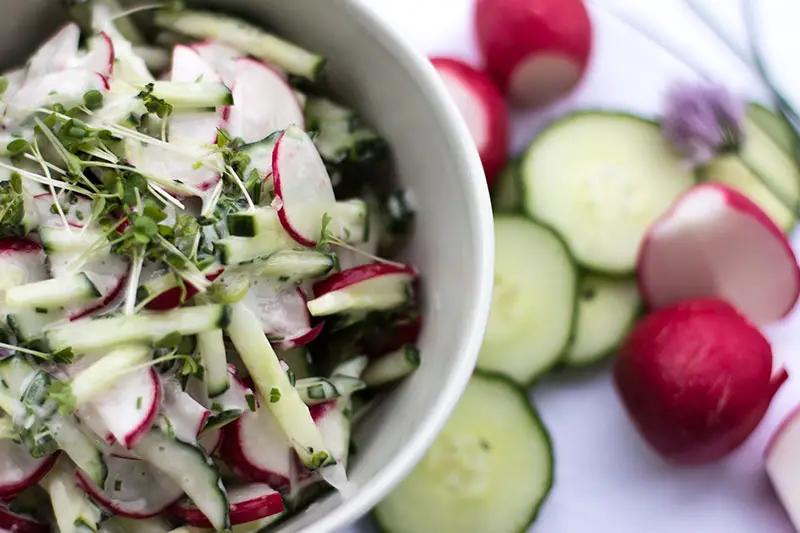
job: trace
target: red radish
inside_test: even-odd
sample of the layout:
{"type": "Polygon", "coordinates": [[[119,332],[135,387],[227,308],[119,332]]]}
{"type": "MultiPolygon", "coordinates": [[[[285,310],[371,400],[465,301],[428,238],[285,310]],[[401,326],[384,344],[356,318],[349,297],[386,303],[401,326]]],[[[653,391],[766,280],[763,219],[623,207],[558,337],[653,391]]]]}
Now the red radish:
{"type": "Polygon", "coordinates": [[[260,320],[264,331],[273,342],[277,343],[286,341],[290,345],[314,335],[315,329],[311,325],[311,317],[307,309],[305,296],[301,290],[293,286],[283,287],[269,279],[252,279],[248,290],[242,301],[260,320]]]}
{"type": "Polygon", "coordinates": [[[285,230],[300,244],[311,247],[316,245],[322,231],[323,215],[332,209],[336,202],[333,186],[324,163],[311,138],[299,126],[289,126],[279,137],[273,152],[273,177],[275,193],[280,202],[277,208],[279,219],[285,230]]]}
{"type": "Polygon", "coordinates": [[[75,474],[78,485],[97,502],[116,514],[133,518],[148,518],[160,514],[184,495],[183,490],[171,481],[165,474],[145,461],[107,456],[106,463],[108,470],[107,480],[102,488],[97,486],[88,475],[77,468],[75,474]]]}
{"type": "Polygon", "coordinates": [[[259,141],[274,132],[293,125],[303,129],[305,125],[302,107],[295,93],[279,73],[265,64],[250,58],[238,58],[235,64],[235,77],[232,87],[233,105],[227,118],[227,129],[232,136],[241,138],[247,143],[259,141]]]}
{"type": "Polygon", "coordinates": [[[95,412],[103,424],[120,444],[128,449],[132,449],[150,429],[153,425],[157,417],[162,397],[161,383],[156,372],[151,368],[145,368],[129,374],[118,380],[113,388],[105,392],[92,401],[88,406],[95,412]]]}
{"type": "Polygon", "coordinates": [[[583,0],[477,0],[474,16],[478,44],[484,58],[488,71],[516,104],[526,107],[538,107],[548,104],[565,95],[580,81],[586,69],[592,46],[592,25],[583,0]]]}
{"type": "Polygon", "coordinates": [[[210,428],[202,432],[198,438],[198,443],[206,452],[209,456],[213,456],[217,454],[221,447],[223,439],[223,431],[219,428],[210,428]]]}
{"type": "MultiPolygon", "coordinates": [[[[230,503],[230,515],[231,525],[236,525],[248,523],[284,512],[284,504],[281,495],[267,484],[255,483],[229,489],[228,496],[230,503]]],[[[197,527],[212,528],[211,524],[205,516],[189,499],[185,498],[172,507],[172,512],[178,517],[190,525],[197,527]]]]}
{"type": "MultiPolygon", "coordinates": [[[[180,287],[174,287],[167,290],[157,296],[144,306],[148,309],[155,311],[165,311],[177,308],[185,301],[190,299],[197,294],[197,290],[195,286],[190,283],[185,282],[183,291],[180,287]]],[[[212,282],[216,280],[225,270],[220,269],[215,272],[206,274],[206,279],[212,282]]]]}
{"type": "Polygon", "coordinates": [[[400,279],[411,281],[417,276],[417,271],[411,265],[405,265],[385,263],[372,263],[369,264],[345,270],[331,275],[324,280],[319,282],[314,285],[314,296],[319,297],[329,293],[341,290],[357,284],[366,282],[375,279],[389,276],[400,279]]]}
{"type": "Polygon", "coordinates": [[[272,343],[276,349],[284,351],[290,350],[302,347],[307,345],[316,339],[323,331],[326,323],[322,321],[309,329],[304,333],[292,337],[288,337],[272,343]]]}
{"type": "Polygon", "coordinates": [[[731,305],[721,300],[708,299],[687,301],[657,311],[647,316],[636,325],[621,348],[614,370],[615,384],[624,405],[639,431],[652,448],[670,462],[680,465],[696,465],[720,459],[741,445],[760,423],[776,393],[789,376],[784,369],[773,375],[772,349],[766,338],[731,305]]]}
{"type": "Polygon", "coordinates": [[[800,530],[800,487],[797,483],[800,479],[800,455],[798,451],[800,444],[800,406],[790,413],[774,433],[765,451],[765,468],[772,485],[778,497],[796,529],[800,530]]]}
{"type": "Polygon", "coordinates": [[[50,527],[45,523],[40,522],[32,517],[15,513],[10,510],[7,503],[2,502],[0,505],[0,531],[12,533],[49,533],[50,527]]]}
{"type": "MultiPolygon", "coordinates": [[[[92,282],[100,294],[99,297],[83,305],[70,307],[67,310],[69,319],[74,321],[106,308],[110,304],[120,295],[127,281],[129,272],[129,262],[119,254],[93,257],[80,269],[92,282]]],[[[52,253],[48,257],[51,275],[56,278],[61,276],[70,274],[70,264],[80,253],[52,253]]]]}
{"type": "Polygon", "coordinates": [[[238,475],[248,481],[266,483],[273,487],[280,489],[289,486],[293,453],[291,445],[272,414],[260,399],[255,412],[247,410],[241,417],[224,427],[223,431],[224,435],[220,455],[228,466],[238,475]]]}
{"type": "Polygon", "coordinates": [[[115,56],[113,41],[104,31],[89,40],[89,51],[76,59],[75,63],[72,67],[81,68],[107,76],[112,76],[115,56]]]}
{"type": "Polygon", "coordinates": [[[475,68],[458,60],[446,58],[432,58],[431,62],[437,70],[460,111],[474,140],[480,155],[487,181],[491,185],[506,163],[509,141],[509,118],[506,103],[502,94],[487,75],[475,68]]]}
{"type": "Polygon", "coordinates": [[[4,277],[2,281],[10,286],[44,280],[48,278],[46,263],[46,257],[42,248],[38,243],[27,239],[17,238],[0,239],[0,271],[4,277]]]}
{"type": "MultiPolygon", "coordinates": [[[[222,126],[224,119],[221,109],[217,111],[179,111],[172,114],[169,120],[169,131],[170,141],[182,140],[197,141],[210,144],[215,143],[217,136],[217,128],[222,126]]],[[[219,82],[223,80],[210,63],[205,60],[194,48],[179,44],[173,48],[172,60],[171,81],[188,83],[205,82],[219,82]]]]}
{"type": "Polygon", "coordinates": [[[784,234],[757,205],[739,192],[720,184],[704,184],[693,188],[678,199],[670,211],[654,224],[645,238],[639,255],[637,271],[640,290],[646,303],[657,309],[682,300],[704,297],[716,297],[729,301],[753,322],[760,325],[779,320],[791,311],[800,295],[800,270],[790,244],[784,234]]]}
{"type": "Polygon", "coordinates": [[[193,48],[189,46],[178,44],[173,49],[171,75],[171,81],[176,82],[190,83],[205,82],[218,82],[222,81],[220,76],[209,62],[203,59],[201,55],[193,48]]]}
{"type": "Polygon", "coordinates": [[[0,499],[7,500],[13,497],[28,487],[37,483],[48,473],[57,459],[58,453],[42,458],[33,458],[26,447],[9,439],[2,439],[0,443],[0,499]]]}
{"type": "Polygon", "coordinates": [[[199,403],[183,390],[179,382],[175,379],[162,379],[163,399],[161,405],[161,413],[169,422],[175,437],[187,443],[196,444],[198,436],[205,426],[211,412],[199,403]]]}
{"type": "Polygon", "coordinates": [[[232,86],[235,78],[235,70],[236,60],[243,57],[239,51],[219,41],[206,41],[192,45],[192,47],[201,57],[206,62],[214,68],[219,74],[226,85],[232,86]]]}

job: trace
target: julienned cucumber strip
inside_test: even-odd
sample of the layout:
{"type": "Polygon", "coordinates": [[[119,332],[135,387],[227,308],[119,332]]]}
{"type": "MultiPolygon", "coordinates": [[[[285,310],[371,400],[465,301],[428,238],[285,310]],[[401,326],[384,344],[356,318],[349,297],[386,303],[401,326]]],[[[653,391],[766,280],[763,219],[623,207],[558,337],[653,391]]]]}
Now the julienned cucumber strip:
{"type": "Polygon", "coordinates": [[[119,379],[129,373],[135,368],[145,363],[153,351],[145,346],[131,345],[129,346],[119,346],[94,362],[75,376],[70,383],[69,401],[74,403],[70,408],[77,409],[94,399],[99,395],[113,388],[119,379]]]}
{"type": "Polygon", "coordinates": [[[303,251],[297,250],[283,250],[238,266],[236,269],[252,273],[253,275],[274,278],[281,282],[294,283],[323,276],[329,273],[337,267],[337,259],[335,255],[311,250],[303,251]]]}
{"type": "Polygon", "coordinates": [[[92,481],[101,486],[105,483],[108,473],[108,469],[102,452],[95,440],[86,435],[73,417],[64,417],[56,415],[48,423],[48,427],[52,436],[58,445],[82,471],[86,473],[92,481]]]}
{"type": "Polygon", "coordinates": [[[655,220],[665,213],[679,195],[695,184],[695,176],[672,151],[664,139],[658,124],[633,116],[614,113],[589,111],[574,113],[551,124],[533,142],[521,159],[520,171],[525,211],[535,219],[551,227],[564,238],[577,262],[588,269],[617,274],[633,273],[639,248],[648,229],[655,220]]]}
{"type": "Polygon", "coordinates": [[[7,291],[5,301],[7,306],[17,309],[36,308],[53,309],[88,302],[102,295],[85,273],[79,273],[74,275],[55,278],[14,287],[7,291]]]}
{"type": "Polygon", "coordinates": [[[222,305],[207,305],[195,307],[186,307],[160,313],[141,313],[130,316],[121,316],[78,321],[56,327],[45,333],[45,339],[53,351],[70,349],[75,353],[84,353],[126,343],[155,343],[174,333],[182,335],[193,335],[207,331],[224,328],[228,324],[229,309],[222,305]]]}
{"type": "Polygon", "coordinates": [[[8,314],[6,319],[9,326],[21,342],[29,345],[42,338],[44,334],[45,329],[57,322],[63,320],[66,316],[64,311],[60,310],[34,309],[26,309],[13,312],[8,314]]]}
{"type": "Polygon", "coordinates": [[[296,389],[301,398],[306,405],[313,405],[333,400],[340,397],[341,394],[335,385],[328,379],[318,377],[316,378],[308,378],[297,380],[295,386],[296,389]]]}
{"type": "Polygon", "coordinates": [[[135,448],[136,453],[166,474],[171,480],[182,488],[218,532],[230,528],[229,501],[218,470],[213,462],[200,447],[185,443],[175,438],[171,438],[158,430],[151,430],[135,448]]]}
{"type": "Polygon", "coordinates": [[[737,190],[752,200],[783,230],[788,231],[794,226],[796,216],[793,210],[786,206],[742,160],[735,155],[724,155],[718,157],[704,167],[698,170],[698,175],[701,181],[718,182],[737,190]]]}
{"type": "Polygon", "coordinates": [[[203,377],[209,398],[214,398],[222,394],[228,390],[230,386],[230,380],[222,330],[213,330],[197,334],[197,348],[204,367],[204,373],[203,377]]]}
{"type": "Polygon", "coordinates": [[[76,533],[97,532],[103,515],[100,510],[76,484],[72,469],[74,468],[67,459],[62,456],[53,468],[43,479],[40,484],[49,494],[58,527],[62,533],[76,533]]]}
{"type": "Polygon", "coordinates": [[[207,108],[234,104],[231,90],[222,83],[207,82],[191,83],[185,83],[161,81],[152,82],[152,95],[164,100],[176,108],[207,108]]]}
{"type": "Polygon", "coordinates": [[[641,306],[638,290],[635,280],[607,278],[584,274],[579,283],[577,322],[574,340],[565,353],[563,362],[568,366],[578,367],[593,364],[612,354],[622,342],[638,316],[641,306]]]}
{"type": "Polygon", "coordinates": [[[796,156],[798,145],[798,138],[794,131],[785,118],[779,115],[761,104],[755,103],[748,104],[748,117],[758,126],[788,155],[793,158],[796,156]]]}
{"type": "MultiPolygon", "coordinates": [[[[82,252],[97,244],[104,236],[102,231],[85,228],[80,229],[74,228],[68,229],[63,226],[50,226],[39,228],[39,236],[45,251],[49,253],[54,252],[82,252]]],[[[97,247],[97,255],[99,256],[110,252],[110,246],[105,246],[101,247],[97,247]]]]}
{"type": "Polygon", "coordinates": [[[398,350],[375,359],[368,366],[362,376],[364,381],[368,387],[378,387],[401,380],[415,371],[421,363],[419,351],[415,346],[407,345],[398,350]]]}
{"type": "Polygon", "coordinates": [[[578,274],[577,269],[563,241],[551,230],[518,215],[502,215],[495,217],[495,280],[490,315],[485,338],[478,360],[478,366],[481,370],[500,373],[522,384],[530,383],[552,368],[560,359],[572,338],[575,319],[578,274]]]}
{"type": "Polygon", "coordinates": [[[516,533],[527,530],[550,491],[553,480],[553,450],[549,436],[523,390],[506,379],[477,372],[472,378],[453,414],[426,455],[412,472],[375,510],[376,519],[387,533],[417,533],[424,531],[443,533],[479,532],[516,533]]]}
{"type": "Polygon", "coordinates": [[[295,45],[266,32],[259,28],[240,19],[219,13],[189,10],[178,11],[158,11],[155,16],[155,25],[202,40],[213,39],[223,42],[247,54],[260,58],[289,73],[315,81],[319,76],[325,65],[325,58],[309,52],[295,45]]]}
{"type": "Polygon", "coordinates": [[[341,313],[349,313],[365,311],[376,311],[393,309],[401,306],[408,302],[411,292],[410,283],[412,279],[411,275],[398,273],[385,275],[365,280],[323,295],[308,302],[307,306],[311,315],[316,317],[325,316],[341,313]]]}
{"type": "Polygon", "coordinates": [[[317,132],[314,142],[323,158],[330,163],[337,164],[345,162],[351,164],[363,164],[382,156],[386,153],[387,147],[386,141],[373,130],[365,125],[355,114],[352,110],[338,104],[324,97],[312,97],[307,100],[304,110],[307,125],[306,130],[317,132]]]}
{"type": "Polygon", "coordinates": [[[312,471],[333,463],[333,458],[327,450],[322,437],[309,412],[297,391],[291,384],[288,377],[264,333],[260,320],[242,303],[233,304],[230,324],[227,329],[228,334],[250,375],[261,397],[270,401],[267,405],[275,417],[305,466],[312,471]]]}
{"type": "Polygon", "coordinates": [[[291,237],[282,226],[277,213],[274,209],[265,207],[260,217],[258,238],[232,236],[221,239],[214,244],[219,256],[220,262],[224,265],[244,263],[264,257],[283,250],[301,250],[305,248],[291,237]]]}

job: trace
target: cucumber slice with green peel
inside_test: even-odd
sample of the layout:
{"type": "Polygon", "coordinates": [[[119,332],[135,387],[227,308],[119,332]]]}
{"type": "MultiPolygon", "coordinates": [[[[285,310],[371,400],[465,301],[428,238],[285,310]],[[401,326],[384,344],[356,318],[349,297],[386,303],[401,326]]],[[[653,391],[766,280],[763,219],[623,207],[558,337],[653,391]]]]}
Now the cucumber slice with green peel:
{"type": "Polygon", "coordinates": [[[781,228],[787,232],[792,229],[796,221],[796,214],[776,197],[773,193],[753,171],[738,157],[734,155],[724,155],[717,158],[697,172],[701,182],[717,182],[728,186],[744,194],[754,202],[781,228]]]}
{"type": "Polygon", "coordinates": [[[222,330],[213,330],[197,334],[197,347],[204,369],[203,379],[206,385],[208,397],[213,399],[227,391],[230,387],[230,379],[222,330]]]}
{"type": "Polygon", "coordinates": [[[285,283],[298,283],[306,280],[323,277],[337,268],[337,258],[335,254],[319,252],[312,250],[283,250],[238,266],[236,269],[248,272],[255,276],[273,278],[285,283]]]}
{"type": "Polygon", "coordinates": [[[368,387],[380,387],[400,380],[406,377],[415,371],[420,365],[421,361],[419,351],[415,346],[407,345],[398,350],[373,360],[366,369],[362,376],[362,378],[368,387]]]}
{"type": "Polygon", "coordinates": [[[63,310],[55,309],[50,310],[41,308],[39,309],[30,309],[20,310],[9,314],[6,319],[9,326],[20,342],[29,345],[43,339],[46,328],[62,320],[66,319],[66,314],[63,310]]]}
{"type": "MultiPolygon", "coordinates": [[[[63,226],[48,226],[39,228],[39,236],[44,250],[49,254],[54,252],[63,253],[72,253],[85,251],[96,245],[100,240],[104,238],[104,233],[98,229],[78,228],[67,228],[63,226]]],[[[95,253],[99,255],[110,253],[110,246],[98,246],[95,253]]]]}
{"type": "Polygon", "coordinates": [[[149,83],[144,89],[151,90],[152,95],[167,102],[177,109],[184,108],[210,108],[234,104],[231,91],[226,85],[220,82],[198,82],[186,83],[165,81],[152,82],[152,90],[149,83]]]}
{"type": "Polygon", "coordinates": [[[101,296],[101,294],[86,274],[79,273],[71,276],[65,276],[14,287],[6,291],[6,305],[14,309],[29,309],[34,308],[55,309],[88,302],[101,296]]]}
{"type": "Polygon", "coordinates": [[[408,477],[375,508],[375,518],[387,533],[457,533],[468,532],[517,533],[526,530],[549,494],[553,481],[553,449],[549,436],[523,390],[504,378],[477,372],[471,379],[456,409],[429,451],[408,477]]]}
{"type": "Polygon", "coordinates": [[[577,321],[574,339],[564,356],[563,363],[568,366],[579,367],[596,363],[611,354],[621,344],[638,317],[641,307],[641,302],[635,280],[607,278],[591,275],[583,275],[579,283],[577,321]]]}
{"type": "Polygon", "coordinates": [[[84,433],[74,417],[55,416],[48,423],[48,429],[58,445],[87,477],[101,486],[106,481],[108,474],[108,468],[103,454],[95,439],[91,438],[84,433]]]}
{"type": "Polygon", "coordinates": [[[564,242],[552,231],[521,216],[505,215],[495,217],[495,265],[494,288],[488,326],[477,364],[480,370],[500,373],[522,384],[529,384],[557,364],[572,339],[575,320],[578,275],[576,266],[564,242]]]}
{"type": "Polygon", "coordinates": [[[351,164],[364,164],[381,157],[387,152],[387,143],[377,132],[366,126],[352,110],[323,97],[312,97],[307,99],[305,107],[306,130],[318,132],[313,141],[323,158],[328,162],[334,164],[346,163],[351,164]]]}
{"type": "Polygon", "coordinates": [[[494,212],[499,213],[516,213],[522,211],[522,191],[519,160],[511,160],[499,175],[490,192],[491,200],[494,212]]]}
{"type": "Polygon", "coordinates": [[[790,157],[794,158],[797,151],[797,135],[784,117],[781,116],[764,106],[757,103],[750,103],[748,106],[748,117],[759,127],[790,157]]]}
{"type": "Polygon", "coordinates": [[[300,244],[287,233],[280,221],[276,210],[270,207],[262,207],[258,222],[259,232],[258,238],[232,236],[221,239],[215,243],[215,248],[223,265],[229,265],[243,263],[265,257],[277,252],[287,250],[300,250],[308,249],[300,244]]]}
{"type": "Polygon", "coordinates": [[[298,392],[289,381],[287,375],[263,331],[261,321],[242,302],[233,305],[230,324],[227,329],[229,335],[262,398],[277,399],[267,404],[305,466],[310,470],[316,470],[331,464],[332,458],[326,448],[322,438],[298,392]]]}
{"type": "Polygon", "coordinates": [[[154,430],[147,434],[135,448],[136,453],[145,460],[159,469],[176,484],[181,487],[206,517],[216,530],[222,531],[230,528],[229,500],[218,469],[206,453],[198,446],[191,445],[170,437],[158,430],[154,430]]]}
{"type": "MultiPolygon", "coordinates": [[[[328,229],[334,238],[350,243],[364,242],[368,239],[369,225],[369,220],[367,204],[363,200],[355,199],[335,203],[327,214],[330,218],[328,229]]],[[[269,206],[259,208],[253,211],[246,211],[232,214],[227,217],[228,229],[231,235],[242,237],[262,237],[262,235],[271,236],[275,231],[274,221],[277,215],[276,210],[269,206]]],[[[297,208],[293,216],[303,217],[297,208]]],[[[311,213],[317,213],[316,208],[311,213]]]]}
{"type": "Polygon", "coordinates": [[[49,494],[55,516],[60,532],[65,533],[78,533],[97,532],[102,518],[102,512],[76,484],[73,472],[74,467],[70,464],[68,460],[61,457],[53,468],[42,480],[40,484],[49,494]]]}
{"type": "Polygon", "coordinates": [[[783,204],[793,212],[797,212],[800,201],[800,171],[794,158],[786,153],[776,142],[751,119],[748,116],[745,120],[745,141],[739,152],[739,156],[743,162],[783,204]]]}
{"type": "Polygon", "coordinates": [[[164,10],[156,12],[155,21],[157,26],[193,37],[200,40],[217,40],[233,47],[244,53],[266,61],[274,66],[287,72],[314,81],[318,78],[325,65],[325,58],[307,51],[295,45],[266,32],[260,28],[240,19],[214,12],[197,11],[184,9],[179,11],[164,10]]]}
{"type": "Polygon", "coordinates": [[[341,394],[333,382],[325,378],[317,377],[315,378],[308,378],[297,380],[295,387],[306,405],[315,405],[340,398],[341,394]]]}
{"type": "Polygon", "coordinates": [[[316,298],[308,302],[307,306],[312,316],[327,316],[340,313],[355,313],[369,311],[384,311],[400,307],[409,302],[413,292],[411,286],[416,277],[416,271],[406,265],[382,263],[373,263],[342,271],[313,286],[316,298]]]}
{"type": "Polygon", "coordinates": [[[195,307],[187,307],[161,313],[142,313],[130,316],[120,316],[77,321],[54,328],[46,332],[45,337],[51,349],[56,351],[70,349],[75,353],[85,353],[127,343],[145,342],[156,343],[171,334],[192,335],[225,327],[228,323],[229,309],[223,305],[207,305],[195,307]]]}
{"type": "Polygon", "coordinates": [[[670,149],[656,123],[629,115],[600,112],[578,112],[551,124],[533,142],[521,159],[520,168],[524,208],[535,219],[551,227],[564,238],[577,262],[588,269],[617,274],[632,273],[635,267],[637,252],[646,232],[653,222],[666,212],[676,198],[696,183],[694,175],[670,149]]]}

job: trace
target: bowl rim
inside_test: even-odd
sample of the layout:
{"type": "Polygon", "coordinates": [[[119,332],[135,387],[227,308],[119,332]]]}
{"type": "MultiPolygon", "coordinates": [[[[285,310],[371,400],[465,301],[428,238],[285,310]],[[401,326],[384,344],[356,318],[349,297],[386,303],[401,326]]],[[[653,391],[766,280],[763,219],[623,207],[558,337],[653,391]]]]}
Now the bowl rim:
{"type": "Polygon", "coordinates": [[[473,204],[467,208],[474,220],[476,251],[477,284],[474,288],[476,305],[463,314],[467,339],[462,342],[462,355],[458,358],[441,390],[441,400],[431,408],[427,416],[394,459],[367,482],[359,486],[357,494],[312,525],[300,530],[303,533],[331,533],[352,524],[365,515],[405,478],[422,458],[443,428],[461,397],[474,370],[488,321],[494,277],[494,225],[489,192],[479,155],[471,135],[455,103],[429,60],[403,38],[399,32],[369,7],[368,0],[341,0],[356,20],[376,39],[383,42],[391,52],[395,59],[422,88],[433,102],[437,120],[446,131],[451,150],[461,159],[466,196],[473,204]]]}

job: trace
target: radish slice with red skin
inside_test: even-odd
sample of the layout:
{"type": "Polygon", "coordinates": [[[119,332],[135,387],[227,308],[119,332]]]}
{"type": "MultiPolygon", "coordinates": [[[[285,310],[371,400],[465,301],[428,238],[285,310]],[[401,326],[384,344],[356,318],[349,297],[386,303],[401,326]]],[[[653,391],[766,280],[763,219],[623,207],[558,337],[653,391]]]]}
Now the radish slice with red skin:
{"type": "Polygon", "coordinates": [[[89,51],[77,58],[72,67],[77,68],[81,68],[107,76],[113,75],[113,69],[115,56],[113,42],[105,32],[101,32],[89,41],[89,51]]]}
{"type": "Polygon", "coordinates": [[[28,61],[27,78],[31,80],[56,72],[70,68],[75,62],[78,56],[78,50],[80,35],[80,29],[76,23],[70,23],[63,27],[37,49],[28,61]]]}
{"type": "MultiPolygon", "coordinates": [[[[165,311],[177,308],[185,301],[189,300],[198,293],[197,288],[190,283],[184,281],[184,291],[179,287],[174,287],[165,291],[157,296],[144,306],[148,309],[156,311],[165,311]]],[[[217,279],[224,271],[222,268],[217,271],[206,275],[206,279],[211,282],[217,279]]]]}
{"type": "Polygon", "coordinates": [[[221,76],[223,83],[229,86],[233,85],[236,71],[236,60],[240,58],[244,57],[239,51],[221,42],[212,40],[191,45],[192,49],[196,51],[204,61],[205,61],[221,76]]]}
{"type": "Polygon", "coordinates": [[[509,147],[509,118],[507,106],[504,97],[488,76],[479,70],[459,60],[435,57],[431,58],[431,62],[439,73],[450,94],[460,110],[479,152],[488,184],[492,185],[499,173],[505,166],[509,147]]]}
{"type": "Polygon", "coordinates": [[[0,505],[0,531],[11,533],[48,533],[52,530],[46,523],[40,522],[32,517],[27,516],[15,513],[10,510],[7,503],[3,502],[0,505]]]}
{"type": "MultiPolygon", "coordinates": [[[[73,321],[87,316],[104,309],[109,305],[120,295],[128,277],[130,267],[126,259],[118,255],[97,256],[90,260],[82,266],[81,270],[90,280],[100,294],[99,297],[81,306],[71,307],[67,310],[69,319],[73,321]]],[[[53,253],[49,257],[50,272],[54,278],[71,274],[68,267],[78,253],[53,253]]]]}
{"type": "Polygon", "coordinates": [[[113,513],[132,518],[148,518],[158,515],[183,497],[184,491],[155,467],[142,460],[133,460],[111,456],[106,458],[108,473],[107,480],[102,488],[98,487],[86,474],[79,469],[75,472],[77,483],[89,496],[113,513]]]}
{"type": "Polygon", "coordinates": [[[477,41],[488,70],[503,90],[510,95],[516,104],[526,107],[542,106],[566,95],[580,80],[586,69],[591,51],[593,34],[591,21],[583,1],[579,0],[478,0],[475,7],[474,18],[477,41]]]}
{"type": "Polygon", "coordinates": [[[773,434],[765,450],[765,469],[772,485],[787,514],[796,529],[800,530],[800,456],[797,452],[800,442],[800,407],[797,407],[787,416],[773,434]]]}
{"type": "Polygon", "coordinates": [[[223,432],[221,428],[211,428],[202,432],[198,438],[198,443],[206,452],[210,456],[215,456],[220,450],[223,439],[223,432]]]}
{"type": "Polygon", "coordinates": [[[233,104],[227,119],[227,129],[232,136],[242,138],[246,144],[263,139],[272,133],[292,125],[304,128],[305,124],[302,108],[293,90],[276,70],[263,63],[251,58],[238,58],[235,64],[235,76],[232,87],[233,104]]]}
{"type": "Polygon", "coordinates": [[[418,275],[416,269],[410,265],[406,265],[383,263],[373,263],[361,266],[335,273],[314,285],[314,296],[319,297],[332,292],[346,288],[355,284],[388,275],[407,277],[410,281],[418,275]]]}
{"type": "Polygon", "coordinates": [[[317,338],[323,332],[325,325],[325,321],[321,321],[306,332],[295,337],[286,338],[282,340],[273,342],[272,343],[276,349],[283,351],[291,350],[305,346],[309,344],[317,338]]]}
{"type": "Polygon", "coordinates": [[[0,443],[0,499],[7,500],[18,494],[28,487],[37,483],[47,474],[54,464],[58,456],[58,452],[43,458],[33,458],[28,450],[23,444],[15,442],[9,439],[3,439],[0,443]]]}
{"type": "Polygon", "coordinates": [[[179,440],[196,445],[198,436],[204,427],[211,413],[182,389],[176,379],[162,379],[163,399],[161,405],[161,413],[169,422],[172,432],[179,440]]]}
{"type": "MultiPolygon", "coordinates": [[[[221,111],[211,112],[207,111],[203,112],[188,111],[173,113],[169,119],[169,133],[170,139],[195,140],[204,143],[213,144],[216,140],[218,127],[222,126],[223,118],[221,111]]],[[[187,83],[208,82],[219,82],[223,80],[216,71],[193,47],[179,44],[173,48],[172,60],[171,81],[187,83]]]]}
{"type": "Polygon", "coordinates": [[[280,135],[273,152],[273,178],[275,193],[279,201],[276,208],[283,228],[299,243],[309,247],[314,247],[322,232],[323,215],[334,207],[336,200],[332,184],[324,163],[311,138],[298,126],[290,126],[280,135]]]}
{"type": "Polygon", "coordinates": [[[172,58],[171,81],[176,82],[190,83],[205,82],[221,82],[222,79],[213,66],[206,61],[197,51],[194,47],[178,44],[173,49],[172,58]]]}
{"type": "Polygon", "coordinates": [[[17,238],[10,238],[0,239],[0,263],[11,268],[16,272],[19,272],[22,283],[28,283],[45,280],[49,278],[46,263],[46,256],[40,244],[29,239],[17,238]]]}
{"type": "Polygon", "coordinates": [[[223,428],[223,440],[220,455],[233,472],[248,481],[266,483],[273,487],[281,489],[289,485],[292,468],[292,459],[294,455],[291,445],[272,414],[260,399],[255,412],[248,410],[239,418],[223,428]]]}
{"type": "Polygon", "coordinates": [[[132,449],[150,429],[156,421],[162,397],[161,383],[155,370],[146,368],[131,373],[117,380],[114,387],[99,396],[90,403],[103,424],[120,444],[128,449],[132,449]]]}
{"type": "Polygon", "coordinates": [[[646,236],[639,254],[637,272],[639,287],[645,301],[651,308],[657,309],[682,300],[705,297],[717,297],[730,302],[756,324],[768,324],[785,316],[792,310],[800,295],[800,270],[790,244],[779,227],[753,202],[735,190],[719,184],[704,184],[693,188],[678,199],[668,213],[655,223],[646,236]]]}
{"type": "MultiPolygon", "coordinates": [[[[284,504],[281,495],[270,486],[262,483],[251,484],[228,489],[228,496],[230,503],[230,515],[231,525],[236,525],[248,523],[284,512],[284,504]]],[[[185,498],[173,506],[171,510],[178,517],[190,525],[197,527],[210,528],[211,524],[203,514],[189,499],[185,498]]]]}
{"type": "Polygon", "coordinates": [[[311,317],[307,309],[305,296],[300,289],[293,286],[289,287],[281,287],[273,281],[265,278],[255,278],[250,281],[250,287],[243,299],[244,303],[260,320],[265,333],[271,340],[278,342],[301,338],[309,334],[313,329],[310,323],[311,317]]]}

